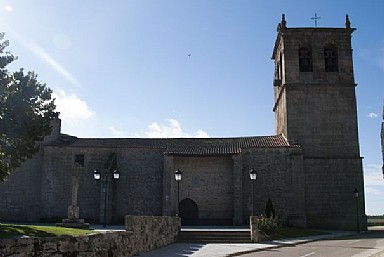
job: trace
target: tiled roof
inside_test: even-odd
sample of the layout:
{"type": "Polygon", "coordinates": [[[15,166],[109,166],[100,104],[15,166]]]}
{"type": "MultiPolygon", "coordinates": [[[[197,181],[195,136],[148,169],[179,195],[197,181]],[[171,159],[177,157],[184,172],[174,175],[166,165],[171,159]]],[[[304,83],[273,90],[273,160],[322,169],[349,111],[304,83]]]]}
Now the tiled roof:
{"type": "Polygon", "coordinates": [[[269,148],[292,147],[300,147],[297,145],[290,145],[282,135],[268,136],[239,137],[235,138],[78,138],[66,135],[62,135],[61,139],[58,140],[49,145],[54,146],[62,146],[96,148],[136,148],[159,149],[163,149],[165,154],[184,155],[211,155],[234,154],[239,153],[242,148],[269,148]]]}

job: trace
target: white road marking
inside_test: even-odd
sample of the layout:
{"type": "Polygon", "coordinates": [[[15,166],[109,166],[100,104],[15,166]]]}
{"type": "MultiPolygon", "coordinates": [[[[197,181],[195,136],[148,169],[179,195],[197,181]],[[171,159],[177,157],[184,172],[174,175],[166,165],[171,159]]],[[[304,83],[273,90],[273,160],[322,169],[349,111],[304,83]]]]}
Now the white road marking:
{"type": "Polygon", "coordinates": [[[315,254],[315,252],[313,252],[306,254],[299,257],[307,257],[315,254]]]}

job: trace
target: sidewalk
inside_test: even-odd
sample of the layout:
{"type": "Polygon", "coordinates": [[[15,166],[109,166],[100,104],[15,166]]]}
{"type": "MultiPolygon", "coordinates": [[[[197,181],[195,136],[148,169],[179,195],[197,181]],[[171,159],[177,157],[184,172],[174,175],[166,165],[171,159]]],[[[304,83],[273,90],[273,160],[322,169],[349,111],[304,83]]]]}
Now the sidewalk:
{"type": "Polygon", "coordinates": [[[139,257],[179,257],[181,256],[186,257],[190,256],[197,257],[205,256],[214,257],[240,256],[242,254],[260,251],[262,250],[269,249],[278,248],[286,246],[291,246],[324,239],[330,239],[354,234],[357,232],[335,232],[330,234],[297,238],[262,242],[263,243],[237,244],[220,244],[216,243],[208,244],[199,244],[177,243],[158,249],[139,255],[139,257]]]}

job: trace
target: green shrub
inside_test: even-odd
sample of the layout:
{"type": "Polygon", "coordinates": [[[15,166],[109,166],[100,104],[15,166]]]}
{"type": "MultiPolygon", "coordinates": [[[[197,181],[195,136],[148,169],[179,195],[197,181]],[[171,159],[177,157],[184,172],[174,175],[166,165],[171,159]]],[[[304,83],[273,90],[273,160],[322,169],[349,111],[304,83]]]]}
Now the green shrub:
{"type": "Polygon", "coordinates": [[[280,225],[280,223],[278,217],[272,217],[260,216],[258,219],[258,229],[266,233],[268,233],[277,229],[280,225]]]}

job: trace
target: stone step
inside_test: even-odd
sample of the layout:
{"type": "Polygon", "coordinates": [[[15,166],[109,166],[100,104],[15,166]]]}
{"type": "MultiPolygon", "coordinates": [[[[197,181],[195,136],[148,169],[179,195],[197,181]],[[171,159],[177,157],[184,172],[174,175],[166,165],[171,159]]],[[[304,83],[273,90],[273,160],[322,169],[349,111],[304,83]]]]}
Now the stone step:
{"type": "Polygon", "coordinates": [[[178,242],[189,243],[251,243],[250,236],[250,231],[180,231],[178,238],[178,242]]]}

